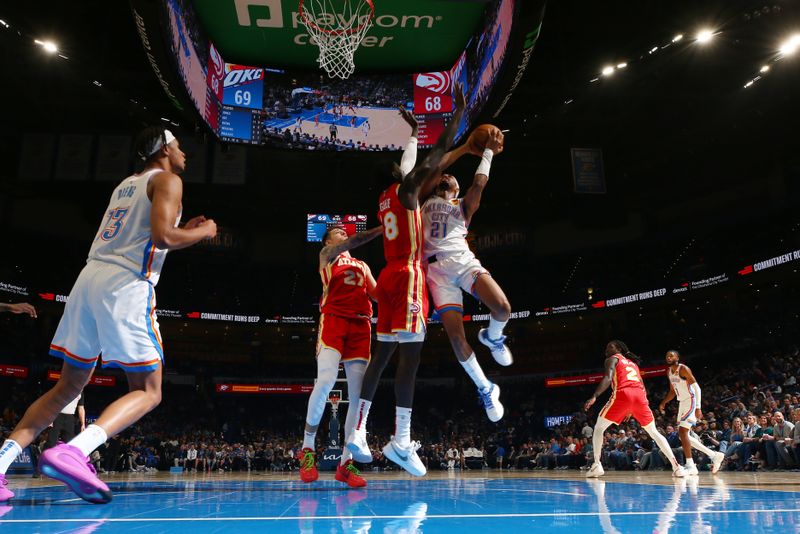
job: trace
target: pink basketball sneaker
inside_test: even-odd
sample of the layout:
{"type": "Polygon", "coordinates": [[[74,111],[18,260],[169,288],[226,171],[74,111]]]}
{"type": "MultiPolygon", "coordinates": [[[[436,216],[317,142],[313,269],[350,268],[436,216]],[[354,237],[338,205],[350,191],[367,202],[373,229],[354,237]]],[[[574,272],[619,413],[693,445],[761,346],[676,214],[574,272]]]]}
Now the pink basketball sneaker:
{"type": "Polygon", "coordinates": [[[4,475],[0,473],[0,503],[5,502],[13,498],[15,495],[12,491],[7,488],[8,483],[4,475]]]}
{"type": "Polygon", "coordinates": [[[97,504],[104,504],[112,501],[112,493],[106,484],[97,477],[95,469],[79,449],[67,444],[60,444],[43,452],[40,458],[40,470],[42,474],[59,481],[66,485],[81,498],[89,502],[97,504]]]}

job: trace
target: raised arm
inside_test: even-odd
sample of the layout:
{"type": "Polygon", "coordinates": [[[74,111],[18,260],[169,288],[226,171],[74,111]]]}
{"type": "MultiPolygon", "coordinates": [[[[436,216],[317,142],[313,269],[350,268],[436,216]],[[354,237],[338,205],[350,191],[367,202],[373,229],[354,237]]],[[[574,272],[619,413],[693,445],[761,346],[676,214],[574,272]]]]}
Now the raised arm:
{"type": "Polygon", "coordinates": [[[468,226],[472,217],[479,207],[483,191],[488,182],[491,163],[493,156],[498,154],[502,150],[503,142],[503,134],[498,131],[493,131],[488,141],[472,183],[463,200],[465,221],[468,226]]]}
{"type": "Polygon", "coordinates": [[[169,172],[162,172],[157,174],[151,179],[148,193],[152,203],[151,216],[151,228],[152,240],[156,247],[163,249],[175,250],[189,247],[204,239],[216,237],[217,229],[215,222],[202,216],[194,218],[181,228],[175,226],[182,199],[182,180],[176,175],[169,172]]]}
{"type": "Polygon", "coordinates": [[[601,381],[598,385],[593,395],[585,402],[584,409],[586,411],[594,404],[598,396],[607,390],[611,386],[616,365],[618,360],[614,355],[605,360],[604,367],[605,368],[604,375],[601,381]]]}
{"type": "Polygon", "coordinates": [[[407,209],[412,210],[417,209],[420,198],[425,198],[431,194],[440,178],[440,171],[439,167],[446,153],[452,146],[455,134],[463,116],[466,105],[462,88],[459,84],[456,89],[456,110],[451,120],[424,161],[411,172],[405,176],[398,192],[398,196],[402,205],[407,209]]]}
{"type": "Polygon", "coordinates": [[[412,131],[401,158],[400,169],[402,178],[413,170],[416,163],[418,138],[418,122],[411,112],[402,107],[398,110],[402,118],[411,126],[412,131]]]}
{"type": "Polygon", "coordinates": [[[381,225],[368,230],[357,233],[350,237],[346,240],[336,245],[326,245],[320,252],[320,267],[323,267],[343,252],[351,250],[360,246],[374,239],[382,234],[383,228],[381,225]]]}

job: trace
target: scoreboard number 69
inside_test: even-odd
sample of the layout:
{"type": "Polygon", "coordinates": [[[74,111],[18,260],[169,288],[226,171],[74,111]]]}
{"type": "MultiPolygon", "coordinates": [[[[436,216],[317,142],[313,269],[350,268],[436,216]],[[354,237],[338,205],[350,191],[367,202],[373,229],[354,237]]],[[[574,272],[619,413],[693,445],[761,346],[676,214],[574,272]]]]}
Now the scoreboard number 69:
{"type": "Polygon", "coordinates": [[[236,90],[234,94],[234,101],[236,105],[240,105],[249,106],[251,102],[251,92],[244,90],[236,90]]]}

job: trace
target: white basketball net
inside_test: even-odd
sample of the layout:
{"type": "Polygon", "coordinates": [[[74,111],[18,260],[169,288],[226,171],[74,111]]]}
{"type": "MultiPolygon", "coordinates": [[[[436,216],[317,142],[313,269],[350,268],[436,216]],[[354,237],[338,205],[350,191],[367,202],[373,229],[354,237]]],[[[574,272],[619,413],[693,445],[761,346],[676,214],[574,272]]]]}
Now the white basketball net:
{"type": "Polygon", "coordinates": [[[300,3],[301,19],[309,34],[319,47],[320,53],[317,61],[330,77],[346,79],[355,71],[354,56],[355,52],[371,27],[374,12],[372,2],[368,0],[302,0],[300,3]]]}

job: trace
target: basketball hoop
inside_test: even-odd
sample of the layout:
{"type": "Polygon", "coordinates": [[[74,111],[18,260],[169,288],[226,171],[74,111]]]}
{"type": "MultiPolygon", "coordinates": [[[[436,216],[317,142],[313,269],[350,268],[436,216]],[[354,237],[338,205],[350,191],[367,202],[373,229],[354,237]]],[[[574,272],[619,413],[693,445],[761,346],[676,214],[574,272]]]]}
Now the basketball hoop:
{"type": "Polygon", "coordinates": [[[331,404],[331,408],[333,413],[336,414],[338,413],[338,406],[341,399],[341,397],[339,396],[332,395],[329,397],[329,401],[331,404]]]}
{"type": "Polygon", "coordinates": [[[300,0],[299,7],[302,22],[320,50],[318,64],[332,77],[346,79],[355,71],[354,56],[355,52],[371,27],[374,16],[374,5],[372,0],[300,0]]]}

